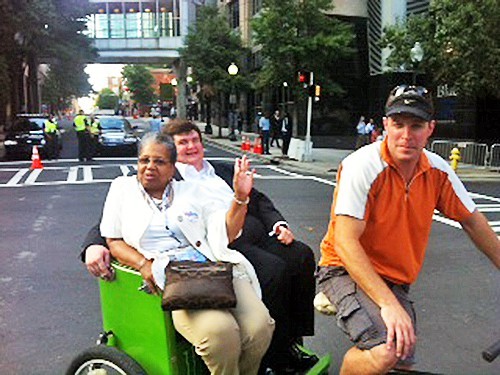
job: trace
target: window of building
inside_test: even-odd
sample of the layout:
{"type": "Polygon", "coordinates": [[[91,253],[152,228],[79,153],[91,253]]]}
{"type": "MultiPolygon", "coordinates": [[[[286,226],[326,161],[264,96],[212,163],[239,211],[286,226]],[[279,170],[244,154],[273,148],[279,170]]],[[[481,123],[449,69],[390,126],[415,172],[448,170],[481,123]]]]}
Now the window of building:
{"type": "Polygon", "coordinates": [[[240,0],[236,0],[231,2],[228,6],[230,27],[234,29],[239,27],[240,23],[239,1],[240,0]]]}
{"type": "Polygon", "coordinates": [[[252,15],[254,15],[258,13],[262,8],[262,6],[263,0],[252,0],[252,15]]]}

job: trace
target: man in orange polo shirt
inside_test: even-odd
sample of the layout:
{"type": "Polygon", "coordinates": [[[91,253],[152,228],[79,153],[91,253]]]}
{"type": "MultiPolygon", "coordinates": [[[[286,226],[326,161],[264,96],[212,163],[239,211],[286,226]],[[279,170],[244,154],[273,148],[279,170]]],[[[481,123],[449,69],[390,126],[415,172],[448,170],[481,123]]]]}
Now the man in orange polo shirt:
{"type": "Polygon", "coordinates": [[[337,310],[337,323],[355,345],[345,354],[340,374],[383,374],[394,368],[407,368],[414,363],[413,354],[416,342],[415,327],[415,312],[408,296],[409,286],[416,280],[422,266],[429,237],[434,209],[459,222],[476,246],[499,268],[500,264],[500,242],[485,218],[476,208],[463,185],[446,161],[424,148],[435,127],[432,99],[429,92],[423,87],[401,85],[392,90],[387,101],[384,125],[387,135],[384,141],[365,146],[344,159],[339,169],[328,230],[321,244],[321,258],[317,275],[319,288],[330,300],[337,310]]]}

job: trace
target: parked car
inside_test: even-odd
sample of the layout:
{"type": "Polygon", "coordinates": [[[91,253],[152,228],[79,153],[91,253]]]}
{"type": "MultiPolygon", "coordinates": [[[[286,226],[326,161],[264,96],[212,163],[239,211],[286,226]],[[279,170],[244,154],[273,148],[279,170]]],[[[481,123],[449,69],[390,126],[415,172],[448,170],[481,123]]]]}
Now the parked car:
{"type": "MultiPolygon", "coordinates": [[[[44,126],[48,116],[40,114],[18,114],[12,126],[6,129],[5,140],[4,139],[5,154],[7,159],[14,159],[18,158],[25,159],[31,157],[33,148],[33,146],[37,146],[39,152],[42,158],[46,157],[45,147],[44,126]]],[[[57,136],[58,151],[62,150],[62,139],[60,134],[58,131],[57,136]]]]}
{"type": "Polygon", "coordinates": [[[123,156],[124,155],[131,155],[135,156],[137,153],[138,138],[133,127],[129,121],[123,117],[119,116],[97,116],[100,123],[101,130],[98,141],[97,151],[99,155],[106,155],[110,154],[123,156]]]}

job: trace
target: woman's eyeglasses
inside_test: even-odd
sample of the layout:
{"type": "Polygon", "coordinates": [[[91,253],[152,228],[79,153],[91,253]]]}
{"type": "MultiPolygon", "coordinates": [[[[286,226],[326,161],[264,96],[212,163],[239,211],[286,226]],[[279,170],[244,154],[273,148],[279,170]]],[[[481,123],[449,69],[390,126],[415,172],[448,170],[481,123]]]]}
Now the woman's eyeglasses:
{"type": "Polygon", "coordinates": [[[150,164],[151,162],[154,166],[161,167],[166,165],[170,162],[168,160],[159,158],[140,157],[138,160],[139,165],[145,166],[150,164]]]}

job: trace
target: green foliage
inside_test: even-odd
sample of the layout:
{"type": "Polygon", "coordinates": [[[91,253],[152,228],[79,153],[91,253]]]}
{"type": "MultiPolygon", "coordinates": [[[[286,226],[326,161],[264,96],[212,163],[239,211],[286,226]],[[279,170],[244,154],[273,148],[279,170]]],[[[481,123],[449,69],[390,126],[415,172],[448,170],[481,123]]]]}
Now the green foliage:
{"type": "Polygon", "coordinates": [[[424,60],[419,64],[418,69],[432,79],[434,85],[447,84],[452,87],[465,97],[489,95],[500,97],[500,40],[500,0],[483,0],[479,1],[461,0],[435,0],[431,2],[428,16],[411,17],[406,21],[386,29],[381,45],[391,49],[391,54],[387,62],[390,67],[396,70],[418,68],[412,65],[409,52],[416,41],[420,42],[424,50],[424,60]]]}
{"type": "Polygon", "coordinates": [[[118,106],[119,102],[119,98],[112,90],[108,88],[104,88],[104,89],[100,91],[96,101],[96,106],[101,109],[116,109],[118,106]]]}
{"type": "Polygon", "coordinates": [[[342,92],[341,87],[335,83],[334,66],[337,61],[351,56],[354,52],[353,45],[354,36],[351,26],[325,13],[333,8],[331,0],[310,0],[306,1],[294,0],[287,1],[275,0],[264,0],[264,8],[259,16],[254,19],[252,27],[255,32],[253,44],[262,46],[263,66],[257,75],[256,87],[279,86],[284,82],[296,82],[296,74],[298,70],[306,70],[314,72],[316,82],[322,83],[323,91],[334,95],[342,92]]]}
{"type": "MultiPolygon", "coordinates": [[[[33,72],[39,62],[49,64],[51,70],[42,88],[43,98],[48,105],[60,107],[61,102],[69,102],[71,96],[86,94],[90,89],[84,69],[85,64],[92,61],[96,57],[96,53],[91,47],[91,40],[84,35],[85,25],[85,19],[88,3],[76,0],[7,0],[0,2],[0,11],[4,18],[0,25],[0,34],[2,38],[0,49],[0,57],[3,58],[10,74],[10,82],[18,82],[22,63],[27,62],[35,66],[29,66],[33,72]]],[[[7,96],[11,98],[20,97],[16,90],[22,89],[16,85],[1,85],[7,88],[8,92],[7,96]]],[[[4,106],[9,99],[0,98],[0,107],[4,106]]]]}
{"type": "Polygon", "coordinates": [[[157,99],[152,85],[155,83],[155,79],[148,69],[148,68],[142,65],[125,65],[122,71],[122,75],[127,82],[127,86],[130,90],[133,100],[140,104],[145,105],[155,103],[157,99]]]}
{"type": "Polygon", "coordinates": [[[247,51],[242,47],[240,36],[231,29],[228,24],[226,15],[219,13],[217,7],[211,6],[200,7],[200,13],[196,25],[190,27],[185,43],[185,47],[180,50],[181,57],[185,60],[187,65],[193,68],[193,78],[200,83],[204,91],[207,96],[213,96],[217,91],[229,92],[231,85],[241,89],[247,84],[245,77],[245,71],[241,57],[245,55],[247,51]],[[227,70],[232,61],[239,67],[239,73],[234,77],[229,77],[227,70]]]}

